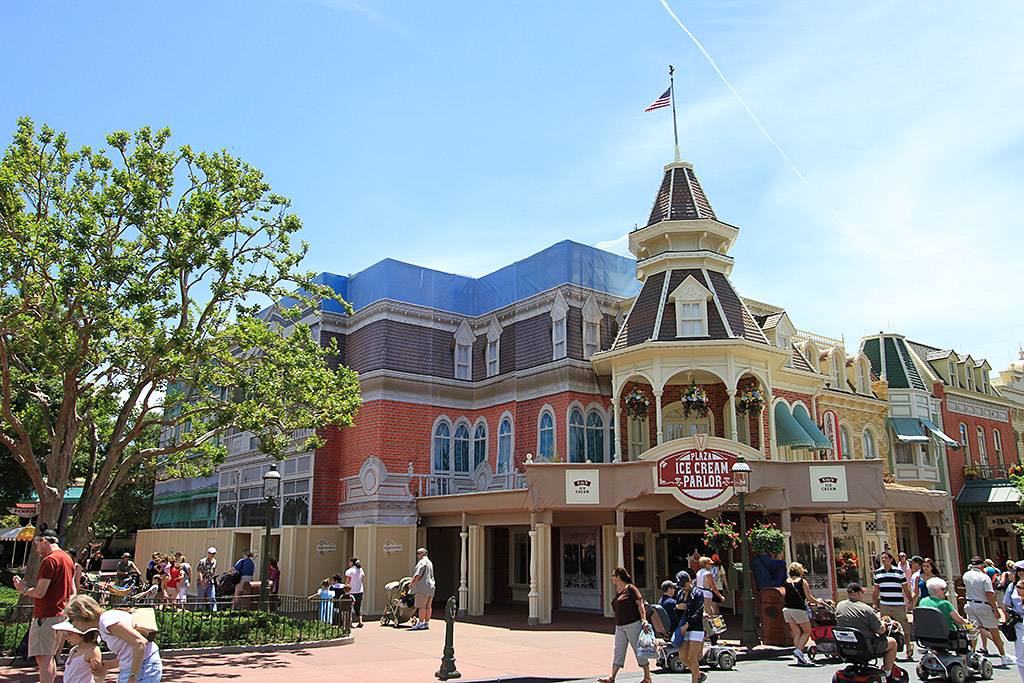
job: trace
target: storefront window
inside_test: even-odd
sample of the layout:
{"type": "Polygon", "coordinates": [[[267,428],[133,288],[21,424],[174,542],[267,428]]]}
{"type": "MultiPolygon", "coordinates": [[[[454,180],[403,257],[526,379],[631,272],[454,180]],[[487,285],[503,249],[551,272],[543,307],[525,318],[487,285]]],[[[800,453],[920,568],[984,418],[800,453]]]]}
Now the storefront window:
{"type": "Polygon", "coordinates": [[[308,496],[304,496],[287,497],[283,499],[282,514],[282,524],[287,525],[303,525],[308,524],[309,518],[309,501],[308,496]]]}
{"type": "Polygon", "coordinates": [[[217,527],[233,527],[237,526],[237,506],[233,503],[228,504],[222,504],[218,506],[217,517],[217,527]]]}

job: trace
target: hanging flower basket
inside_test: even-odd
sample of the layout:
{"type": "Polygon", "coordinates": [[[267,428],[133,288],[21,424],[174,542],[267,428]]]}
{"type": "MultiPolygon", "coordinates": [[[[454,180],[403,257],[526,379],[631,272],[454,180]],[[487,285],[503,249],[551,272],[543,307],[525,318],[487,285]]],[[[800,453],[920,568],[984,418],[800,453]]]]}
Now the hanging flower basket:
{"type": "Polygon", "coordinates": [[[777,528],[774,524],[768,523],[761,523],[751,528],[748,534],[751,550],[756,554],[765,554],[780,553],[784,551],[785,545],[785,537],[782,531],[777,528]]]}
{"type": "Polygon", "coordinates": [[[1008,478],[1013,478],[1024,477],[1024,465],[1018,463],[1016,464],[1012,464],[1008,467],[1007,472],[1008,478]]]}
{"type": "Polygon", "coordinates": [[[733,523],[719,520],[708,520],[705,525],[705,530],[703,539],[706,546],[720,552],[730,549],[736,549],[740,542],[740,536],[733,523]]]}
{"type": "Polygon", "coordinates": [[[705,417],[709,411],[707,394],[702,387],[691,381],[691,385],[686,390],[681,397],[681,401],[683,409],[684,417],[689,417],[692,413],[698,417],[705,417]]]}
{"type": "Polygon", "coordinates": [[[752,388],[754,389],[748,389],[741,393],[737,400],[737,412],[744,414],[756,414],[760,413],[765,404],[764,396],[760,389],[752,388]]]}
{"type": "Polygon", "coordinates": [[[647,416],[650,402],[646,394],[636,387],[624,397],[625,411],[627,416],[634,418],[643,418],[647,416]]]}
{"type": "Polygon", "coordinates": [[[964,467],[964,475],[965,479],[971,480],[980,478],[982,473],[981,468],[976,465],[970,464],[964,467]]]}

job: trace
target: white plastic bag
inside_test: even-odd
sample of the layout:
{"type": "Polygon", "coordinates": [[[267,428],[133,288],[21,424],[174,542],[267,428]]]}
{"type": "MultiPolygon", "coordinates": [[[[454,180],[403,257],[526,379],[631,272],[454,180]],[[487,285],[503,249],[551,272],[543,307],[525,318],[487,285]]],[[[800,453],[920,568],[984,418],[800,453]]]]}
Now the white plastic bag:
{"type": "Polygon", "coordinates": [[[652,627],[649,623],[645,623],[638,638],[637,649],[636,655],[638,659],[644,658],[649,659],[655,659],[657,654],[657,640],[652,627]]]}

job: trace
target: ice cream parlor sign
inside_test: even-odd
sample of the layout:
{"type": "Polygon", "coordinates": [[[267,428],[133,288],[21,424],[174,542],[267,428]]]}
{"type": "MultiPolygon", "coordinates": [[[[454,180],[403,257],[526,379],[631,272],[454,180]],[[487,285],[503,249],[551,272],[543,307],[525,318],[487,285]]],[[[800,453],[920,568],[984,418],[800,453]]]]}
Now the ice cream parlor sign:
{"type": "Polygon", "coordinates": [[[736,460],[736,455],[719,449],[706,448],[699,442],[697,448],[687,449],[672,453],[657,460],[655,464],[655,492],[660,493],[669,493],[689,508],[699,510],[708,510],[719,506],[732,496],[732,466],[736,460]]]}

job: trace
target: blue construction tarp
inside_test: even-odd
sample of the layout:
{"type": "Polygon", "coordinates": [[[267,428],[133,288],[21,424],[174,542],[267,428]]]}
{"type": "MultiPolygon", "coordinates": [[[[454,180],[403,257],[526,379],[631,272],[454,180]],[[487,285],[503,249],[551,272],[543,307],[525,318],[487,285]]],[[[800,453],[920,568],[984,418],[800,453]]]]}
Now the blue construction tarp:
{"type": "MultiPolygon", "coordinates": [[[[380,300],[388,299],[469,316],[479,316],[563,284],[570,284],[623,297],[635,296],[641,286],[635,276],[636,261],[591,246],[565,240],[503,268],[478,278],[452,274],[391,259],[384,259],[353,275],[345,276],[325,272],[317,276],[317,281],[330,286],[357,310],[380,300]]],[[[329,302],[324,309],[342,313],[341,305],[329,302]]]]}

